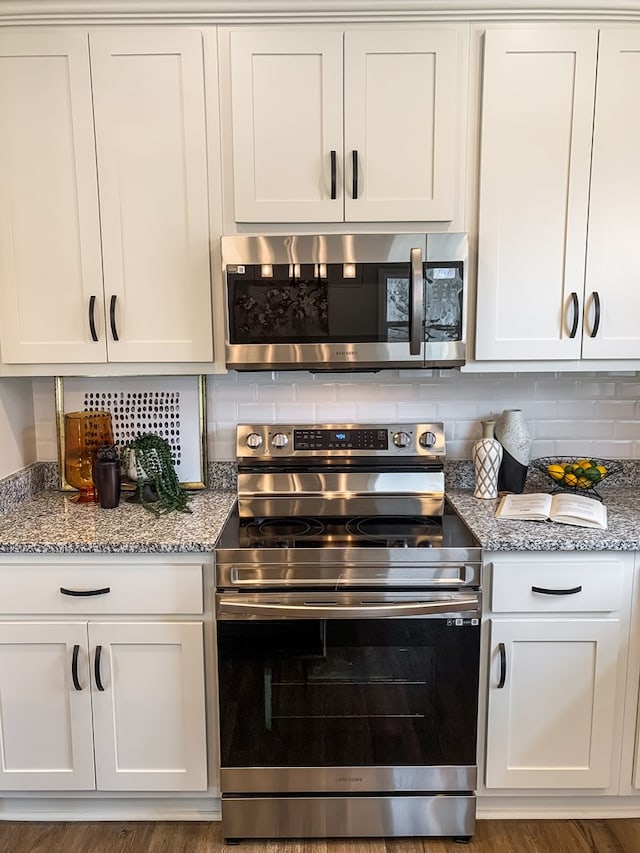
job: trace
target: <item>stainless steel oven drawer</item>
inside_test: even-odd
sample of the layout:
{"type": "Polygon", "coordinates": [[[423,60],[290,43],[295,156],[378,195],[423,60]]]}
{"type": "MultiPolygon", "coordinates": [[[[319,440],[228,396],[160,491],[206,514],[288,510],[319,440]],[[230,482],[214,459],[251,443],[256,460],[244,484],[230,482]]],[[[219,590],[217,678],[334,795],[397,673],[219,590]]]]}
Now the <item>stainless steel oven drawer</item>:
{"type": "Polygon", "coordinates": [[[471,837],[475,827],[475,797],[470,794],[461,796],[437,794],[429,796],[420,795],[351,797],[347,796],[273,797],[222,797],[222,830],[225,839],[257,838],[401,837],[440,836],[471,837]]]}

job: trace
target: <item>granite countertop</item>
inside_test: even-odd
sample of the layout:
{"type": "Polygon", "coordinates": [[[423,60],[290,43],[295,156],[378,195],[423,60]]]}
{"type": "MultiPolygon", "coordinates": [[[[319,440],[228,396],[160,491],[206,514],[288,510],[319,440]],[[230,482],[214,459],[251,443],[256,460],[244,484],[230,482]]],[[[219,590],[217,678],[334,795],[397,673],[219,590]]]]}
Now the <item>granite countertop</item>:
{"type": "Polygon", "coordinates": [[[235,503],[236,491],[206,489],[193,493],[190,503],[191,513],[173,512],[158,518],[138,504],[127,503],[124,499],[115,509],[103,509],[97,504],[79,504],[72,502],[70,494],[58,491],[43,491],[19,504],[16,508],[0,516],[0,553],[135,553],[212,552],[225,522],[235,503]]]}
{"type": "MultiPolygon", "coordinates": [[[[0,553],[188,553],[213,552],[223,526],[235,504],[236,490],[224,488],[195,491],[190,502],[191,513],[173,512],[157,518],[140,505],[122,501],[116,509],[103,509],[97,504],[75,504],[69,493],[47,489],[23,501],[16,507],[0,515],[0,553]]],[[[475,499],[471,488],[447,488],[447,498],[486,551],[563,551],[640,550],[640,492],[626,484],[622,486],[602,486],[601,491],[608,513],[608,529],[604,531],[548,522],[497,520],[494,516],[498,501],[475,499]]]]}
{"type": "Polygon", "coordinates": [[[608,529],[604,531],[552,522],[518,521],[495,518],[495,511],[499,501],[474,498],[472,490],[466,489],[447,490],[447,499],[476,537],[483,548],[488,551],[617,551],[640,550],[640,491],[629,486],[621,487],[602,485],[600,490],[608,514],[608,529]]]}

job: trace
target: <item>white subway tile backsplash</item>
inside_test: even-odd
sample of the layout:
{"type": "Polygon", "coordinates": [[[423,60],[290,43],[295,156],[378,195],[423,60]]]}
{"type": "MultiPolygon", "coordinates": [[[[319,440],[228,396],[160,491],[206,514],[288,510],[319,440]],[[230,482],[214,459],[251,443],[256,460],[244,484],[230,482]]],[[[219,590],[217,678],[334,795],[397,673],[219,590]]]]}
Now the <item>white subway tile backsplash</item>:
{"type": "Polygon", "coordinates": [[[276,422],[283,423],[288,423],[313,424],[317,422],[316,408],[315,404],[308,402],[286,402],[276,404],[276,422]]]}
{"type": "Polygon", "coordinates": [[[296,389],[294,383],[288,384],[268,384],[256,386],[256,392],[255,399],[262,402],[273,402],[277,404],[296,401],[296,389]]]}
{"type": "MultiPolygon", "coordinates": [[[[636,419],[639,410],[637,401],[631,400],[627,400],[615,399],[617,400],[594,401],[595,411],[595,416],[599,419],[609,419],[613,420],[622,419],[636,419]]],[[[581,404],[581,415],[583,410],[582,407],[585,404],[581,404]]]]}
{"type": "MultiPolygon", "coordinates": [[[[235,427],[238,422],[292,423],[401,422],[442,421],[445,425],[448,456],[452,459],[470,459],[473,442],[481,435],[481,420],[498,417],[505,408],[522,408],[533,439],[532,456],[569,455],[592,455],[604,458],[640,458],[640,382],[637,374],[615,376],[591,374],[527,374],[471,375],[454,370],[418,371],[404,370],[367,374],[311,374],[306,371],[233,373],[207,377],[208,450],[211,461],[232,461],[235,457],[235,427]]],[[[52,461],[58,458],[52,377],[32,380],[39,461],[52,461]]]]}
{"type": "Polygon", "coordinates": [[[355,423],[357,419],[356,416],[356,408],[354,404],[324,402],[317,404],[318,423],[355,423]]]}
{"type": "Polygon", "coordinates": [[[336,387],[334,383],[321,382],[310,384],[304,383],[296,384],[296,399],[299,401],[312,401],[314,402],[335,400],[336,394],[336,387]]]}
{"type": "Polygon", "coordinates": [[[237,416],[238,422],[247,423],[274,423],[276,420],[276,406],[272,403],[241,403],[237,404],[237,416]]]}
{"type": "Polygon", "coordinates": [[[394,422],[401,420],[396,413],[396,408],[393,404],[377,403],[357,403],[355,407],[355,423],[381,423],[394,422]]]}
{"type": "Polygon", "coordinates": [[[335,391],[335,400],[349,403],[353,403],[361,401],[371,401],[379,399],[379,386],[376,384],[358,384],[351,382],[337,385],[335,391]]]}
{"type": "Polygon", "coordinates": [[[399,421],[410,423],[413,422],[430,422],[439,420],[438,407],[436,403],[421,401],[422,402],[395,403],[395,409],[399,421]]]}

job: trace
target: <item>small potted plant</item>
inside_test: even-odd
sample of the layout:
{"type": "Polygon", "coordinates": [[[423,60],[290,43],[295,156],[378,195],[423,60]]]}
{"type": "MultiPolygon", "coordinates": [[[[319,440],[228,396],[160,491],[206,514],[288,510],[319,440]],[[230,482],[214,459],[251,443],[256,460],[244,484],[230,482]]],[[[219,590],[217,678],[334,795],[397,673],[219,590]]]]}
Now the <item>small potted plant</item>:
{"type": "Polygon", "coordinates": [[[149,511],[158,516],[169,513],[174,510],[191,513],[188,503],[190,497],[181,487],[172,458],[171,449],[166,439],[152,433],[142,433],[123,447],[123,466],[131,479],[137,482],[136,495],[129,500],[141,503],[149,511]]]}

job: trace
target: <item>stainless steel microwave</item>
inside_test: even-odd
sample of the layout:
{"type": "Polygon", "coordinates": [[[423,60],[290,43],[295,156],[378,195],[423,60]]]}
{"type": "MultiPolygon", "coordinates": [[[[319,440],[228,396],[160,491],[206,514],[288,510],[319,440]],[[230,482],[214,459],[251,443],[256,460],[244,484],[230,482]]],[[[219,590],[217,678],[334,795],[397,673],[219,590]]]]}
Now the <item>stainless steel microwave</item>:
{"type": "Polygon", "coordinates": [[[347,371],[410,368],[454,367],[464,364],[466,352],[466,282],[468,255],[468,234],[461,233],[264,236],[222,236],[222,253],[226,306],[226,365],[233,370],[282,370],[347,371]]]}

